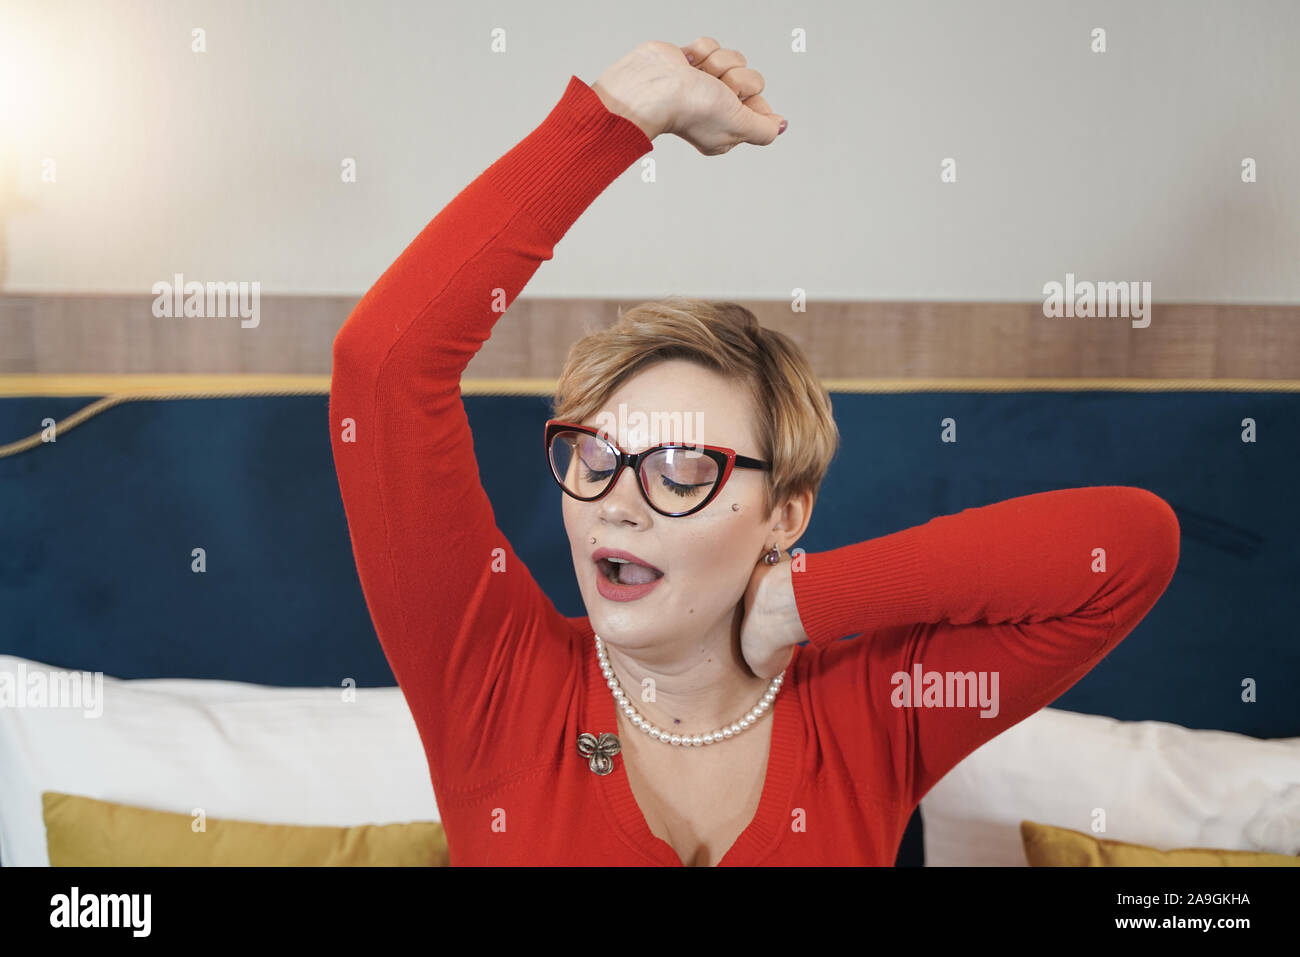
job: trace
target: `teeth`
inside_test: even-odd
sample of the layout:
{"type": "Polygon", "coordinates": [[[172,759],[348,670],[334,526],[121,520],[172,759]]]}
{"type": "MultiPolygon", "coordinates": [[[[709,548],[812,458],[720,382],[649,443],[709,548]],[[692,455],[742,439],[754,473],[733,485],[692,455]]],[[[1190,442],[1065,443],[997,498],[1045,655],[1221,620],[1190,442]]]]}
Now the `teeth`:
{"type": "Polygon", "coordinates": [[[623,559],[619,558],[614,558],[612,557],[607,559],[609,561],[614,563],[625,564],[629,563],[628,560],[623,559]]]}

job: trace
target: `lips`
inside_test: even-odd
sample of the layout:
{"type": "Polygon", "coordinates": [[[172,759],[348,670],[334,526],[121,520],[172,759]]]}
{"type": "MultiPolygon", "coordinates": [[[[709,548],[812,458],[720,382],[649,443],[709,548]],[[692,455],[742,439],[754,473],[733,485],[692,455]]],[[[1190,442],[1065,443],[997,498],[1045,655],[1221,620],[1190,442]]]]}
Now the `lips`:
{"type": "Polygon", "coordinates": [[[643,597],[655,589],[665,575],[662,571],[632,553],[616,549],[602,548],[594,552],[592,556],[596,569],[595,583],[597,591],[605,598],[615,601],[633,601],[643,597]]]}
{"type": "MultiPolygon", "coordinates": [[[[642,558],[627,551],[619,549],[607,549],[603,547],[592,552],[591,557],[602,576],[608,578],[612,569],[618,566],[639,566],[650,572],[651,576],[647,584],[651,581],[657,581],[663,577],[663,572],[642,558]],[[620,563],[610,559],[621,559],[620,563]]],[[[645,572],[641,572],[637,577],[645,577],[645,572]]]]}
{"type": "Polygon", "coordinates": [[[644,567],[655,573],[655,578],[662,577],[664,573],[656,567],[632,553],[621,550],[602,547],[592,553],[592,560],[599,565],[611,559],[620,559],[624,562],[644,567]]]}

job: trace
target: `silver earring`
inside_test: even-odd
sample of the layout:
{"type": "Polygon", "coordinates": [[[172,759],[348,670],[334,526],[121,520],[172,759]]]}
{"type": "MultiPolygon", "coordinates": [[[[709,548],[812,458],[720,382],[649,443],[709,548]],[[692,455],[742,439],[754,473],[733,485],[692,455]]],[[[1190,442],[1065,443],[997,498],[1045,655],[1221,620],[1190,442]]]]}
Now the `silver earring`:
{"type": "Polygon", "coordinates": [[[777,565],[780,561],[780,552],[779,545],[774,545],[767,553],[765,556],[765,562],[770,565],[777,565]]]}
{"type": "Polygon", "coordinates": [[[596,540],[593,536],[590,540],[591,545],[592,544],[596,543],[596,540]]]}

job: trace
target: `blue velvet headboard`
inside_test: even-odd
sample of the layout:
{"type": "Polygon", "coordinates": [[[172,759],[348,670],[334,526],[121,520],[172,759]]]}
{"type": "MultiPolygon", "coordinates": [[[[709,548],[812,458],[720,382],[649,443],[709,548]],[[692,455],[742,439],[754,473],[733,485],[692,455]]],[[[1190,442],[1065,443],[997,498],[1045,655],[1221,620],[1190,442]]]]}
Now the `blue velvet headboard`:
{"type": "MultiPolygon", "coordinates": [[[[128,401],[107,409],[46,444],[0,458],[0,652],[117,676],[218,678],[290,686],[334,685],[342,672],[366,687],[395,683],[371,626],[354,566],[331,458],[326,394],[128,401]],[[189,571],[194,547],[206,549],[206,575],[189,571]]],[[[844,445],[823,487],[803,548],[813,552],[888,533],[969,507],[1046,489],[1111,484],[1144,486],[1169,501],[1184,534],[1178,570],[1163,597],[1130,637],[1054,705],[1063,709],[1270,737],[1300,736],[1300,711],[1294,696],[1300,658],[1294,623],[1300,615],[1300,505],[1295,494],[1300,398],[1293,383],[1259,383],[1259,391],[1059,390],[1031,380],[1005,391],[949,391],[932,383],[920,390],[832,394],[844,445]],[[1259,700],[1247,706],[1239,699],[1244,676],[1259,680],[1259,700]],[[957,422],[957,443],[939,442],[941,419],[957,422]],[[1241,442],[1242,419],[1257,422],[1258,442],[1241,442]]],[[[501,527],[563,614],[583,615],[555,488],[536,449],[549,406],[545,396],[476,395],[464,384],[471,428],[498,440],[477,445],[482,475],[501,527]],[[518,453],[534,462],[530,480],[508,466],[518,453]]],[[[47,417],[62,420],[97,397],[0,397],[0,445],[33,434],[47,417]]],[[[919,816],[904,843],[899,863],[920,864],[919,816]]]]}

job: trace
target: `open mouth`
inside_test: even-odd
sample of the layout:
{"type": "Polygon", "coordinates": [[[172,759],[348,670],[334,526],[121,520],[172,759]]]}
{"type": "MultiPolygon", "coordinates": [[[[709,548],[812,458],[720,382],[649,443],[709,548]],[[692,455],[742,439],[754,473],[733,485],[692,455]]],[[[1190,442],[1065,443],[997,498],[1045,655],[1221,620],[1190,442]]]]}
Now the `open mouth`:
{"type": "Polygon", "coordinates": [[[620,559],[604,558],[595,561],[599,570],[611,583],[626,585],[640,585],[649,583],[663,577],[663,573],[639,564],[620,559]]]}

